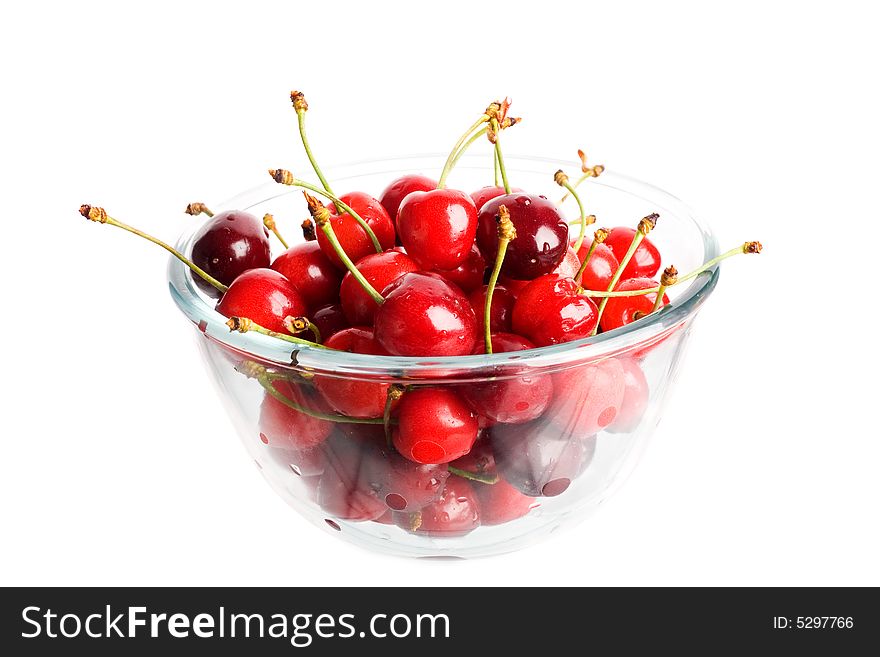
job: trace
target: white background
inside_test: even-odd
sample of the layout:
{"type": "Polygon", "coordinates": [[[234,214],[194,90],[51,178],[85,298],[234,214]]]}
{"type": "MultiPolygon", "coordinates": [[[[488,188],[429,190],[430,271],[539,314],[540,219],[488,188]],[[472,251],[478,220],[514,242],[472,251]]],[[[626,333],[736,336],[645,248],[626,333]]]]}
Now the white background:
{"type": "Polygon", "coordinates": [[[0,584],[433,585],[880,584],[879,478],[877,288],[878,173],[877,23],[862,3],[764,2],[756,3],[380,3],[376,2],[6,3],[0,12],[2,236],[2,451],[0,455],[0,584]],[[242,449],[202,368],[188,324],[173,306],[164,281],[165,254],[116,230],[87,223],[76,212],[81,202],[103,205],[120,218],[172,240],[190,220],[179,211],[190,200],[217,202],[265,180],[266,166],[303,167],[287,93],[294,87],[308,93],[311,142],[326,163],[445,149],[490,99],[509,94],[526,122],[505,135],[508,152],[572,158],[578,146],[610,168],[653,182],[684,199],[715,227],[723,249],[749,238],[764,241],[764,255],[730,262],[699,321],[677,390],[642,462],[627,485],[584,525],[520,553],[469,562],[428,562],[373,556],[311,527],[270,491],[242,449]]]}

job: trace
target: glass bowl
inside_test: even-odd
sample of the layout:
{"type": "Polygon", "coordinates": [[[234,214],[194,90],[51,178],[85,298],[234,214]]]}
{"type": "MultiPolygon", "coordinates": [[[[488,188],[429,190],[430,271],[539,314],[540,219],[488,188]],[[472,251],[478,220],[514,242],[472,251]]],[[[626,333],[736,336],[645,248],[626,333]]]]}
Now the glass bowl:
{"type": "MultiPolygon", "coordinates": [[[[672,292],[670,306],[617,330],[588,339],[526,351],[462,357],[418,358],[364,355],[298,346],[259,334],[231,332],[214,308],[216,301],[202,292],[184,265],[172,257],[168,270],[170,292],[182,312],[192,321],[202,355],[245,448],[273,489],[300,513],[323,530],[374,551],[420,557],[477,557],[512,551],[584,518],[627,478],[658,421],[679,367],[694,317],[718,281],[717,266],[672,292]],[[417,465],[388,448],[382,418],[364,423],[342,422],[327,401],[356,389],[385,396],[393,383],[403,387],[405,396],[431,387],[466,404],[478,419],[481,433],[470,454],[449,465],[417,465]]],[[[608,171],[580,187],[585,206],[600,226],[635,225],[641,217],[656,211],[661,217],[651,237],[668,263],[685,273],[718,254],[714,236],[681,201],[656,187],[608,171]]],[[[327,169],[336,190],[362,190],[377,196],[391,180],[405,173],[439,174],[445,157],[428,155],[356,163],[327,169]]],[[[233,198],[214,210],[245,209],[258,216],[271,211],[283,232],[292,237],[306,213],[300,190],[269,182],[233,198]]],[[[577,163],[511,155],[505,159],[511,184],[554,199],[562,195],[552,176],[558,168],[577,172],[577,163]]],[[[450,178],[450,186],[470,191],[491,183],[491,159],[465,155],[450,178]]],[[[178,249],[190,254],[197,224],[179,239],[178,249]]],[[[562,207],[568,219],[577,218],[575,205],[562,207]]]]}

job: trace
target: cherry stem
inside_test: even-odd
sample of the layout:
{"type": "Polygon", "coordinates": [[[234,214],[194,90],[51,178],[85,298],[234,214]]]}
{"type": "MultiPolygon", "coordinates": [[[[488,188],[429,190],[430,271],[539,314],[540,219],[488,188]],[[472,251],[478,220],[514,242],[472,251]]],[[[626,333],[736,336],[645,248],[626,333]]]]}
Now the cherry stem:
{"type": "Polygon", "coordinates": [[[497,187],[499,186],[499,176],[500,174],[498,164],[498,158],[497,153],[493,147],[492,154],[493,152],[493,160],[494,182],[494,186],[497,187]]]}
{"type": "Polygon", "coordinates": [[[573,248],[578,253],[583,243],[585,237],[587,225],[595,222],[595,215],[587,215],[581,200],[574,188],[570,184],[568,176],[560,169],[555,173],[554,178],[555,182],[569,191],[576,201],[579,209],[579,218],[578,222],[580,226],[579,235],[573,248]]]}
{"type": "Polygon", "coordinates": [[[584,290],[581,284],[581,279],[592,256],[600,243],[604,242],[607,237],[608,232],[607,229],[601,228],[594,233],[594,237],[589,249],[574,279],[579,285],[578,289],[579,293],[584,290]]]}
{"type": "Polygon", "coordinates": [[[499,243],[494,266],[488,283],[483,316],[485,348],[487,354],[492,354],[491,325],[491,312],[492,300],[508,246],[510,241],[516,238],[516,230],[510,218],[509,210],[502,203],[499,207],[499,213],[497,217],[499,243]]]}
{"type": "Polygon", "coordinates": [[[196,274],[220,291],[225,293],[228,287],[204,271],[174,248],[162,241],[152,236],[115,219],[109,216],[103,208],[89,205],[82,205],[79,210],[81,215],[88,219],[97,223],[112,225],[139,236],[163,248],[186,265],[196,274]]]}
{"type": "Polygon", "coordinates": [[[391,430],[391,412],[394,401],[400,399],[405,391],[404,387],[399,384],[393,384],[388,388],[383,414],[383,423],[386,440],[386,444],[390,449],[393,444],[391,430]]]}
{"type": "Polygon", "coordinates": [[[311,331],[317,344],[322,342],[322,337],[319,328],[305,316],[297,316],[299,317],[288,316],[283,319],[283,323],[285,327],[290,333],[295,335],[307,331],[311,331]]]}
{"type": "Polygon", "coordinates": [[[510,194],[511,190],[501,149],[498,134],[500,131],[499,124],[496,118],[491,118],[491,124],[494,135],[494,147],[503,184],[504,189],[506,194],[510,194]]]}
{"type": "Polygon", "coordinates": [[[454,165],[455,156],[459,151],[464,143],[468,140],[472,133],[479,129],[481,125],[489,120],[489,115],[484,113],[462,134],[450,152],[442,170],[438,183],[438,189],[443,189],[446,185],[446,180],[450,173],[454,165]]]}
{"type": "Polygon", "coordinates": [[[339,241],[330,222],[330,212],[316,198],[303,191],[309,210],[317,226],[324,234],[334,251],[352,275],[372,299],[379,305],[384,304],[384,298],[369,282],[357,268],[346,253],[339,241]]]}
{"type": "Polygon", "coordinates": [[[273,215],[269,213],[266,213],[263,218],[263,223],[266,228],[272,232],[281,243],[285,250],[289,248],[288,244],[281,235],[277,228],[273,215]]]}
{"type": "Polygon", "coordinates": [[[268,169],[269,174],[277,183],[289,186],[299,187],[311,191],[328,199],[344,212],[352,216],[355,220],[367,234],[371,241],[376,252],[381,254],[382,250],[380,242],[373,231],[363,218],[349,206],[331,193],[312,184],[296,178],[289,171],[281,169],[268,169]]]}
{"type": "Polygon", "coordinates": [[[483,128],[483,129],[476,131],[464,145],[458,151],[453,159],[450,169],[450,172],[455,167],[462,156],[475,141],[486,134],[488,128],[483,128]]]}
{"type": "Polygon", "coordinates": [[[447,466],[449,472],[462,478],[487,484],[492,485],[499,481],[499,476],[496,474],[487,474],[475,473],[452,466],[447,466]]]}
{"type": "Polygon", "coordinates": [[[255,332],[292,343],[321,349],[332,350],[332,349],[323,345],[286,334],[270,330],[260,325],[245,317],[231,316],[226,323],[232,333],[235,331],[242,333],[255,332]]]}
{"type": "MultiPolygon", "coordinates": [[[[579,187],[583,182],[592,177],[598,177],[604,170],[604,165],[596,165],[584,172],[581,177],[576,180],[572,187],[575,188],[579,187]]],[[[559,204],[563,203],[568,198],[572,191],[567,191],[565,195],[560,199],[559,204]]]]}
{"type": "MultiPolygon", "coordinates": [[[[326,192],[333,194],[333,191],[317,162],[310,147],[305,126],[305,116],[308,109],[308,104],[303,93],[298,91],[291,91],[290,96],[292,104],[297,114],[298,128],[304,150],[311,165],[320,182],[326,192]]],[[[337,203],[337,212],[343,212],[337,203]]]]}
{"type": "MultiPolygon", "coordinates": [[[[617,285],[623,273],[623,271],[632,258],[639,245],[648,233],[653,229],[659,216],[655,213],[645,217],[639,222],[637,230],[626,253],[620,263],[612,278],[606,291],[611,293],[617,285]]],[[[598,309],[597,322],[593,332],[593,336],[597,333],[599,326],[599,322],[607,304],[608,297],[604,297],[601,302],[598,309]]]]}
{"type": "Polygon", "coordinates": [[[193,202],[188,204],[184,210],[186,214],[193,216],[197,216],[201,214],[205,214],[210,218],[214,216],[214,214],[204,203],[200,202],[193,202]]]}

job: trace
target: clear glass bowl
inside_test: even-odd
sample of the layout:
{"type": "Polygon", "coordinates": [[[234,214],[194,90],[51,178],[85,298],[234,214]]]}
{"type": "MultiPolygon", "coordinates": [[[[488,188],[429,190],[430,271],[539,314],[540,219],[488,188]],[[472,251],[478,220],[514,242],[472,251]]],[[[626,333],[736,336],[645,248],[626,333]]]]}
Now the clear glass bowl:
{"type": "MultiPolygon", "coordinates": [[[[399,555],[434,557],[474,557],[513,551],[565,525],[574,525],[598,506],[630,473],[660,417],[666,396],[676,376],[693,319],[719,279],[717,266],[671,294],[672,303],[661,312],[594,338],[526,351],[462,357],[422,358],[386,357],[300,347],[258,334],[233,333],[183,265],[171,258],[168,271],[170,291],[176,303],[197,329],[197,343],[245,448],[275,491],[318,527],[369,549],[399,555]],[[372,386],[382,394],[391,383],[406,385],[406,392],[432,386],[455,392],[479,412],[500,400],[517,408],[533,407],[535,419],[523,424],[495,423],[480,415],[481,433],[468,462],[457,465],[474,470],[494,457],[502,480],[493,485],[448,474],[445,466],[416,466],[385,447],[383,426],[332,422],[307,417],[284,402],[284,398],[313,412],[331,413],[315,384],[345,392],[345,386],[372,386]],[[611,412],[619,415],[600,431],[611,412]],[[272,397],[266,386],[285,398],[272,397]]],[[[715,239],[680,200],[655,187],[608,171],[582,185],[582,200],[601,226],[634,226],[641,217],[656,211],[661,217],[651,237],[668,263],[685,273],[718,254],[715,239]]],[[[405,173],[438,174],[445,157],[428,155],[355,163],[326,170],[337,190],[364,190],[377,196],[389,181],[405,173]]],[[[243,209],[260,216],[270,211],[290,238],[297,230],[305,211],[301,191],[270,182],[233,198],[214,210],[243,209]]],[[[515,186],[553,198],[561,196],[552,174],[559,168],[577,172],[576,163],[526,157],[506,157],[509,176],[515,186]]],[[[472,192],[490,182],[491,170],[485,157],[464,156],[451,177],[449,185],[472,192]]],[[[195,224],[176,245],[185,253],[191,252],[195,224]]],[[[566,217],[576,219],[576,206],[565,206],[566,217]]]]}

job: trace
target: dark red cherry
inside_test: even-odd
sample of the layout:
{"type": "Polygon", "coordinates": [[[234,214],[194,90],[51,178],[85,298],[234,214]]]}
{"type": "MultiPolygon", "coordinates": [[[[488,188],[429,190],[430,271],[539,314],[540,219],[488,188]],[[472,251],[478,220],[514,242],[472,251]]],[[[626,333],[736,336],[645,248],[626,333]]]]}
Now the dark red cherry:
{"type": "Polygon", "coordinates": [[[351,326],[346,318],[341,305],[337,303],[321,306],[312,313],[312,321],[318,328],[323,340],[325,341],[334,334],[351,326]]]}
{"type": "MultiPolygon", "coordinates": [[[[405,273],[418,271],[418,265],[406,255],[395,250],[389,250],[382,253],[373,253],[357,261],[356,265],[359,271],[379,293],[405,273]]],[[[343,311],[351,325],[372,325],[379,306],[365,291],[351,273],[347,272],[343,278],[339,292],[343,311]]]]}
{"type": "Polygon", "coordinates": [[[376,314],[374,333],[377,340],[391,354],[401,356],[457,356],[471,354],[478,337],[476,316],[466,296],[455,286],[436,274],[420,272],[404,274],[384,290],[385,301],[376,314]]]}
{"type": "MultiPolygon", "coordinates": [[[[634,321],[634,313],[640,312],[646,315],[650,313],[656,299],[656,292],[630,297],[610,297],[603,312],[600,322],[601,327],[603,331],[609,331],[623,326],[634,321]]],[[[623,280],[618,283],[615,290],[620,291],[628,291],[658,287],[659,283],[652,279],[643,277],[623,280]]],[[[661,306],[669,303],[669,297],[664,294],[661,306]]]]}
{"type": "MultiPolygon", "coordinates": [[[[550,376],[530,373],[524,367],[521,372],[509,367],[500,370],[497,377],[488,377],[486,381],[473,383],[461,388],[461,393],[476,412],[494,422],[515,424],[528,422],[541,416],[550,404],[553,396],[553,383],[550,376]]],[[[492,335],[493,353],[510,352],[532,349],[536,346],[520,336],[507,333],[497,333],[492,335]]],[[[485,346],[482,342],[475,353],[485,353],[485,346]]]]}
{"type": "Polygon", "coordinates": [[[590,465],[595,449],[595,436],[587,436],[559,430],[541,420],[529,424],[517,425],[498,424],[489,430],[498,472],[510,484],[526,496],[535,497],[552,497],[562,494],[570,485],[590,465]]]}
{"type": "MultiPolygon", "coordinates": [[[[622,278],[652,277],[660,270],[661,257],[658,249],[648,238],[644,238],[639,245],[623,271],[622,278]]],[[[604,243],[613,253],[618,262],[622,260],[627,252],[636,233],[636,229],[625,227],[615,227],[609,233],[604,243]]]]}
{"type": "Polygon", "coordinates": [[[378,448],[355,443],[336,433],[326,444],[324,449],[326,462],[325,468],[318,483],[316,496],[317,502],[324,511],[336,518],[354,521],[363,521],[374,520],[384,515],[388,507],[371,484],[377,469],[383,467],[384,457],[378,448]]]}
{"type": "Polygon", "coordinates": [[[441,494],[450,475],[446,464],[417,464],[393,453],[388,453],[385,468],[374,484],[380,497],[392,511],[414,512],[435,501],[441,494]]]}
{"type": "Polygon", "coordinates": [[[385,209],[392,220],[395,226],[397,226],[397,215],[399,207],[404,198],[412,192],[419,191],[429,191],[437,188],[437,181],[422,175],[416,174],[407,174],[396,179],[389,184],[379,196],[379,201],[385,209]]]}
{"type": "MultiPolygon", "coordinates": [[[[239,211],[227,211],[216,215],[204,224],[195,235],[191,258],[196,265],[225,285],[229,285],[243,272],[253,269],[269,267],[271,260],[268,231],[260,220],[250,213],[239,211]]],[[[198,276],[194,276],[196,283],[206,291],[216,295],[217,290],[198,276]]]]}
{"type": "MultiPolygon", "coordinates": [[[[315,374],[314,384],[331,407],[343,415],[356,418],[382,418],[390,384],[378,382],[349,375],[337,377],[320,374],[315,374]]],[[[355,327],[342,330],[323,342],[329,348],[352,353],[380,355],[387,355],[386,351],[374,340],[372,330],[365,327],[355,327]]]]}
{"type": "Polygon", "coordinates": [[[650,395],[650,389],[644,373],[638,362],[632,358],[620,358],[619,361],[623,369],[624,377],[624,393],[618,414],[610,425],[606,427],[607,431],[614,433],[625,433],[634,431],[639,425],[647,407],[650,395]]]}
{"type": "MultiPolygon", "coordinates": [[[[599,291],[607,290],[615,273],[619,267],[619,262],[610,248],[603,243],[599,243],[596,247],[585,269],[580,282],[584,289],[599,291]]],[[[590,243],[585,241],[578,253],[579,261],[583,260],[589,251],[590,243]]]]}
{"type": "MultiPolygon", "coordinates": [[[[490,311],[490,333],[511,333],[511,321],[515,297],[503,286],[497,285],[493,292],[492,303],[490,311]]],[[[470,293],[468,298],[478,319],[478,324],[480,339],[485,335],[483,319],[488,285],[483,285],[482,287],[470,293]]],[[[485,353],[485,344],[481,341],[479,348],[483,350],[477,353],[485,353]]]]}
{"type": "MultiPolygon", "coordinates": [[[[475,191],[470,194],[478,211],[490,200],[506,194],[505,188],[498,186],[487,186],[475,191]]],[[[519,188],[512,188],[513,193],[524,191],[519,188]]]]}
{"type": "Polygon", "coordinates": [[[568,225],[554,204],[544,197],[520,193],[513,193],[489,200],[480,210],[477,234],[477,242],[481,252],[488,262],[494,261],[498,248],[497,219],[499,205],[505,205],[510,213],[510,218],[516,230],[517,237],[509,243],[502,270],[506,276],[522,280],[530,280],[552,271],[562,262],[568,248],[568,225]]]}
{"type": "Polygon", "coordinates": [[[476,483],[472,485],[480,504],[480,513],[481,525],[486,526],[499,525],[515,520],[528,514],[530,510],[538,505],[534,497],[525,495],[502,478],[492,485],[476,483]]]}
{"type": "Polygon", "coordinates": [[[543,346],[581,339],[591,336],[597,324],[598,310],[593,301],[579,294],[577,285],[571,278],[560,278],[553,274],[547,274],[534,280],[520,292],[514,305],[512,320],[512,326],[515,333],[526,337],[538,346],[543,346]]]}
{"type": "Polygon", "coordinates": [[[251,269],[235,279],[223,295],[216,307],[217,311],[227,317],[245,317],[267,329],[282,333],[288,333],[283,323],[284,318],[290,316],[298,317],[307,315],[307,307],[304,301],[292,284],[281,274],[271,269],[251,269]]]}
{"type": "MultiPolygon", "coordinates": [[[[333,423],[310,415],[290,407],[267,392],[260,407],[259,426],[259,437],[262,442],[271,447],[290,450],[309,450],[323,443],[332,432],[333,423]]],[[[298,406],[310,410],[325,413],[329,410],[323,400],[303,386],[297,385],[285,380],[279,380],[272,383],[275,391],[298,406]]]]}
{"type": "Polygon", "coordinates": [[[550,422],[560,430],[580,435],[592,435],[604,429],[614,421],[619,413],[623,402],[625,389],[625,375],[623,367],[617,358],[608,358],[597,362],[581,365],[555,373],[553,377],[554,387],[566,393],[556,395],[547,413],[550,422]]]}
{"type": "Polygon", "coordinates": [[[404,393],[399,402],[396,414],[398,423],[393,433],[394,446],[401,455],[416,463],[431,464],[448,463],[466,454],[474,444],[479,430],[477,420],[467,403],[457,394],[449,389],[433,388],[418,388],[404,393]]]}
{"type": "Polygon", "coordinates": [[[339,287],[342,280],[342,273],[329,261],[316,241],[309,241],[294,245],[276,258],[270,267],[286,277],[297,290],[310,309],[338,301],[339,297],[339,287]]]}
{"type": "MultiPolygon", "coordinates": [[[[363,192],[351,192],[339,198],[351,207],[370,226],[377,238],[383,251],[392,248],[395,244],[395,232],[393,224],[385,208],[374,198],[363,192]]],[[[332,213],[330,223],[343,249],[350,259],[355,262],[372,253],[377,252],[368,235],[351,215],[344,213],[338,216],[334,204],[327,204],[332,213]]],[[[335,252],[321,229],[317,229],[317,240],[328,259],[339,269],[346,268],[335,252]]]]}
{"type": "Polygon", "coordinates": [[[471,252],[477,228],[477,211],[471,197],[463,192],[451,189],[436,189],[425,192],[413,192],[405,197],[399,208],[397,220],[400,239],[409,256],[423,268],[429,270],[452,270],[462,264],[471,252]]]}
{"type": "Polygon", "coordinates": [[[469,293],[482,285],[486,268],[486,263],[475,244],[474,243],[469,254],[463,262],[456,268],[452,270],[434,270],[439,274],[462,289],[465,293],[469,293]]]}
{"type": "Polygon", "coordinates": [[[452,462],[449,465],[465,472],[471,473],[478,476],[491,476],[496,474],[496,467],[493,453],[490,441],[487,439],[478,439],[477,441],[468,453],[452,462]]]}
{"type": "Polygon", "coordinates": [[[438,537],[456,537],[465,535],[480,526],[480,511],[479,502],[471,484],[461,477],[451,477],[447,480],[444,490],[437,500],[415,513],[395,512],[393,516],[395,524],[412,533],[438,537]]]}

